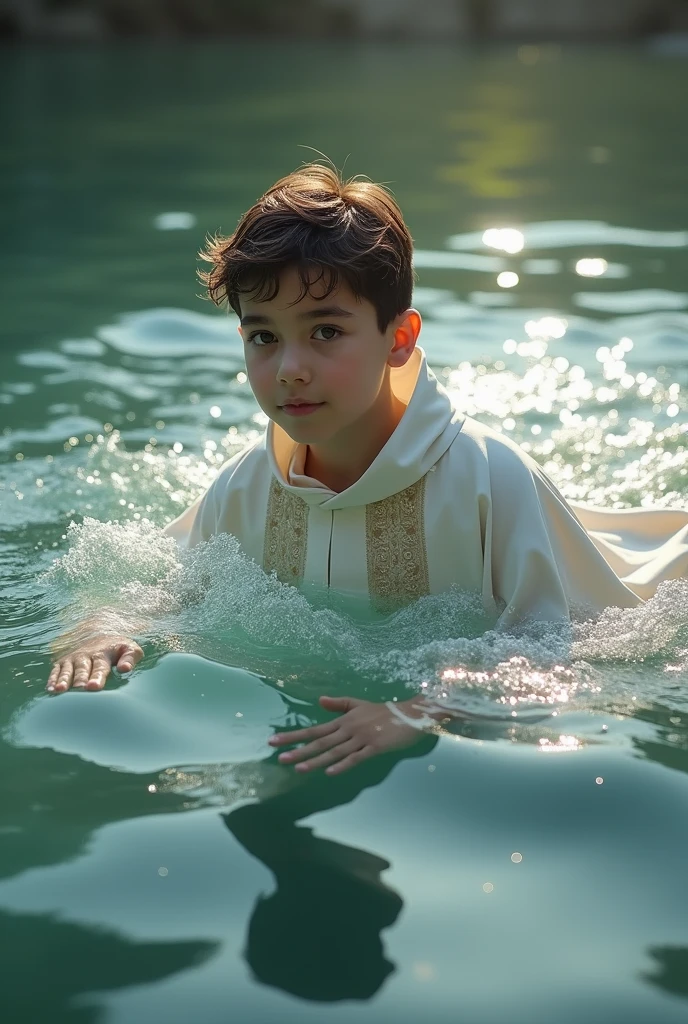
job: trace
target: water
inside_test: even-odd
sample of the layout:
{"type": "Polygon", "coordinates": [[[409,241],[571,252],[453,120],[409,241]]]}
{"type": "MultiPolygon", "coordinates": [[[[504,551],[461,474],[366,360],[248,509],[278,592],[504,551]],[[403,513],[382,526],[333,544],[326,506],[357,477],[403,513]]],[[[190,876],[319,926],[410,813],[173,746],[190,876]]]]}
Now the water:
{"type": "Polygon", "coordinates": [[[688,583],[665,584],[651,603],[536,637],[497,636],[465,594],[432,597],[386,618],[333,594],[293,591],[263,577],[225,536],[184,558],[158,529],[203,491],[223,460],[264,425],[245,381],[235,323],[197,300],[193,258],[208,231],[226,230],[267,185],[318,148],[353,172],[392,182],[416,239],[423,346],[462,408],[522,442],[570,498],[612,505],[688,505],[688,340],[685,61],[629,50],[490,49],[249,44],[6,51],[2,64],[4,149],[3,342],[0,354],[0,556],[5,587],[0,636],[2,806],[0,876],[5,1018],[14,1023],[50,1017],[59,1024],[202,1020],[414,1022],[559,1020],[667,1024],[685,1019],[688,966],[685,864],[688,745],[688,583]],[[277,763],[266,742],[272,731],[323,719],[316,697],[322,692],[398,700],[421,688],[461,714],[450,730],[338,778],[300,778],[277,763]],[[123,616],[155,615],[143,632],[145,659],[129,680],[115,679],[102,694],[43,695],[49,645],[88,605],[115,605],[123,616]],[[576,272],[580,260],[606,260],[601,278],[576,272]],[[489,227],[522,231],[523,249],[504,234],[481,241],[489,227]],[[513,289],[496,284],[501,272],[520,275],[513,289]]]}

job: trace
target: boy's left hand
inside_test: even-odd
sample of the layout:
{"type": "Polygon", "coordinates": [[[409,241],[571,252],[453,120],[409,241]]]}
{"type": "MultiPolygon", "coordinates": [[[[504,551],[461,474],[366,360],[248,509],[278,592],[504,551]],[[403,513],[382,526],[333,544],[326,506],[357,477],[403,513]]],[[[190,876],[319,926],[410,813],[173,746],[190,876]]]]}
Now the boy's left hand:
{"type": "MultiPolygon", "coordinates": [[[[325,768],[327,774],[334,775],[345,771],[371,757],[386,751],[408,747],[420,741],[425,735],[421,728],[404,724],[386,705],[352,698],[338,698],[322,696],[320,700],[321,707],[329,711],[342,713],[338,718],[323,724],[294,731],[275,734],[268,742],[274,746],[303,743],[300,748],[279,754],[279,762],[287,765],[294,764],[297,771],[305,772],[318,768],[325,768]]],[[[419,697],[394,705],[407,717],[421,719],[423,710],[418,707],[419,697]]]]}

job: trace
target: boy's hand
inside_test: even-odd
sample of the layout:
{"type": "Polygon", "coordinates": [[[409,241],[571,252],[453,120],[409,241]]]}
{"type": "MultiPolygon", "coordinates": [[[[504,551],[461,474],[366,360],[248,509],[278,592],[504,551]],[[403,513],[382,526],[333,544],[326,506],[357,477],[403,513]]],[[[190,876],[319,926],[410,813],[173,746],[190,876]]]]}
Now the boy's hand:
{"type": "Polygon", "coordinates": [[[73,652],[66,654],[54,663],[48,679],[46,688],[49,692],[60,693],[70,689],[102,690],[113,666],[120,672],[128,672],[142,659],[143,652],[140,646],[128,638],[110,636],[93,637],[79,644],[73,652]]]}
{"type": "MultiPolygon", "coordinates": [[[[318,768],[325,768],[327,774],[334,775],[345,771],[373,756],[386,751],[408,747],[420,741],[425,735],[421,728],[405,724],[387,705],[350,698],[337,698],[322,696],[319,703],[327,710],[344,712],[337,719],[317,726],[289,732],[275,734],[268,742],[275,746],[304,742],[302,747],[279,755],[279,761],[287,765],[294,764],[296,771],[303,772],[318,768]]],[[[410,718],[422,718],[422,709],[417,707],[420,698],[393,705],[404,715],[410,718]]]]}

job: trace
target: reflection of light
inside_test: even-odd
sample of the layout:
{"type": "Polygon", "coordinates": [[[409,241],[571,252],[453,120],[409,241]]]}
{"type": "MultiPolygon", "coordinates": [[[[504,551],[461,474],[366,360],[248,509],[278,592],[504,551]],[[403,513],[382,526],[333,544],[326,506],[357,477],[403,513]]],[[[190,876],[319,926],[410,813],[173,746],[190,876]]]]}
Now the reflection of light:
{"type": "Polygon", "coordinates": [[[537,321],[528,321],[525,325],[525,333],[532,339],[545,340],[562,338],[565,334],[569,323],[564,319],[556,317],[544,317],[537,321]]]}
{"type": "Polygon", "coordinates": [[[220,417],[221,413],[221,407],[215,405],[210,408],[209,412],[211,417],[216,418],[220,417]]]}
{"type": "Polygon", "coordinates": [[[236,379],[238,383],[243,384],[247,382],[247,376],[245,372],[241,371],[236,374],[236,379]]]}
{"type": "Polygon", "coordinates": [[[502,229],[496,228],[485,230],[481,240],[486,246],[513,254],[520,252],[524,247],[525,241],[523,233],[515,229],[506,228],[502,229]]]}
{"type": "Polygon", "coordinates": [[[678,415],[679,411],[679,406],[675,403],[671,403],[667,408],[666,412],[668,417],[674,417],[678,415]]]}
{"type": "Polygon", "coordinates": [[[531,357],[537,359],[542,359],[547,350],[547,342],[540,340],[529,342],[522,342],[517,345],[516,352],[519,356],[526,358],[531,357]]]}
{"type": "Polygon", "coordinates": [[[499,287],[506,288],[511,288],[516,286],[519,282],[519,276],[514,272],[506,271],[499,274],[497,278],[497,283],[499,287]]]}
{"type": "Polygon", "coordinates": [[[503,345],[503,351],[507,354],[514,354],[517,349],[517,342],[513,339],[507,339],[503,345]]]}
{"type": "Polygon", "coordinates": [[[577,261],[575,268],[577,274],[586,277],[598,277],[604,275],[608,268],[608,262],[601,258],[585,258],[577,261]]]}
{"type": "Polygon", "coordinates": [[[552,742],[546,738],[539,739],[539,749],[544,752],[568,752],[577,750],[581,747],[581,743],[576,737],[568,735],[560,735],[557,742],[552,742]]]}

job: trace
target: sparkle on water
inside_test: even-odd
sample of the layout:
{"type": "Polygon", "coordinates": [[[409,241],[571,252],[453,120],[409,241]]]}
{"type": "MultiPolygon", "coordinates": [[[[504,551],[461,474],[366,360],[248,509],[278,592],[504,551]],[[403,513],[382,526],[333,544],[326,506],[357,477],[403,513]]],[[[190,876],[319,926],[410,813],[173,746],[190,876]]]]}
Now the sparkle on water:
{"type": "MultiPolygon", "coordinates": [[[[632,610],[609,609],[596,620],[577,620],[569,630],[541,630],[515,636],[493,632],[475,596],[456,592],[426,598],[387,617],[376,616],[353,601],[305,588],[302,593],[269,578],[242,556],[234,539],[223,535],[185,555],[159,530],[204,491],[228,456],[257,436],[250,409],[242,429],[208,430],[196,445],[148,436],[144,445],[125,444],[119,430],[106,423],[100,433],[68,436],[63,457],[55,464],[26,454],[4,478],[13,500],[7,505],[10,518],[27,516],[26,496],[31,498],[30,518],[40,521],[48,501],[77,519],[66,532],[67,549],[43,577],[46,601],[74,619],[93,605],[119,609],[125,626],[130,608],[151,619],[147,635],[164,647],[173,635],[175,648],[212,654],[269,674],[287,655],[305,693],[323,687],[323,670],[331,678],[357,678],[373,686],[392,679],[470,720],[476,717],[525,725],[550,716],[554,710],[629,706],[632,685],[608,672],[611,663],[638,664],[661,654],[674,681],[688,676],[688,582],[663,584],[654,600],[632,610]]],[[[520,334],[502,344],[504,358],[435,368],[459,407],[518,440],[543,466],[568,498],[618,507],[655,504],[687,507],[685,379],[673,379],[666,367],[654,368],[652,374],[628,366],[635,349],[632,338],[622,333],[610,344],[598,346],[587,368],[556,352],[572,328],[571,321],[553,315],[524,315],[520,334]]],[[[579,741],[555,731],[539,742],[544,752],[576,750],[579,741]]],[[[433,305],[425,294],[426,323],[433,324],[433,305]]],[[[208,427],[220,408],[210,406],[208,427]]]]}
{"type": "MultiPolygon", "coordinates": [[[[614,664],[636,665],[661,656],[673,683],[688,676],[688,581],[663,584],[654,600],[634,610],[609,609],[595,621],[576,616],[567,630],[540,628],[515,636],[492,631],[475,596],[456,592],[426,598],[387,617],[376,615],[361,602],[306,587],[300,592],[267,577],[241,554],[233,537],[221,536],[185,555],[160,530],[205,490],[227,458],[257,436],[266,421],[250,396],[231,324],[210,316],[165,310],[127,316],[117,325],[100,328],[97,343],[64,342],[62,352],[97,367],[108,344],[127,355],[143,344],[160,380],[172,345],[179,359],[190,345],[213,361],[221,349],[229,385],[220,403],[202,402],[200,390],[187,394],[197,429],[170,427],[181,409],[177,400],[158,401],[145,428],[134,410],[122,410],[118,425],[69,422],[59,459],[39,454],[46,440],[37,432],[6,431],[0,444],[14,459],[1,470],[9,524],[49,521],[58,509],[72,523],[61,540],[67,547],[50,568],[47,551],[38,551],[44,599],[51,611],[54,635],[93,605],[114,609],[123,627],[145,617],[148,637],[163,648],[174,638],[174,649],[204,653],[269,674],[288,657],[294,678],[307,694],[322,690],[324,672],[331,680],[357,678],[362,688],[393,680],[455,712],[464,721],[508,722],[510,732],[555,717],[558,710],[625,708],[635,701],[632,674],[609,671],[614,664]]],[[[424,340],[431,362],[459,408],[513,438],[541,464],[567,498],[611,507],[688,505],[686,365],[670,358],[677,338],[688,335],[688,317],[684,313],[638,315],[600,322],[544,310],[493,310],[481,320],[451,292],[425,286],[414,297],[425,319],[424,340]],[[647,360],[647,337],[663,348],[663,365],[647,360]],[[457,329],[467,358],[452,365],[457,329]]],[[[497,227],[479,235],[450,238],[449,247],[469,257],[471,248],[519,254],[532,239],[545,248],[553,226],[533,225],[525,231],[497,227]]],[[[573,751],[580,745],[576,737],[541,728],[538,743],[544,752],[573,751]]],[[[599,225],[591,236],[644,245],[646,237],[599,225]]],[[[578,275],[600,276],[608,265],[593,255],[574,264],[578,275]]],[[[497,284],[505,289],[519,284],[519,274],[502,269],[497,284]]],[[[652,238],[655,245],[685,245],[683,235],[652,238]]],[[[4,387],[5,401],[13,402],[21,381],[4,387]]],[[[36,368],[42,359],[33,352],[23,360],[36,368]]],[[[575,240],[575,224],[557,228],[575,240]]]]}

